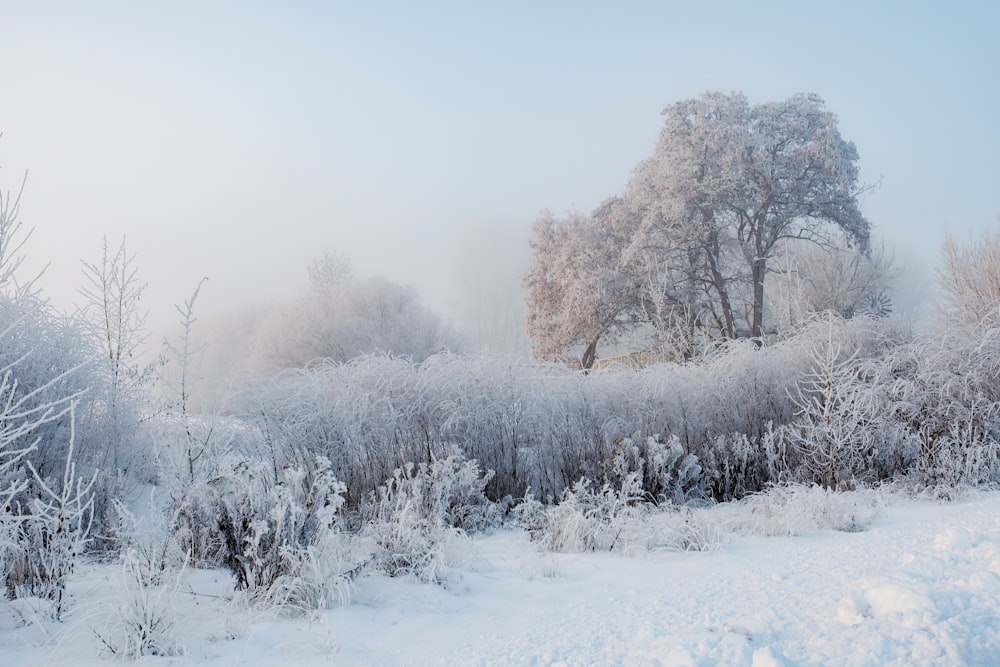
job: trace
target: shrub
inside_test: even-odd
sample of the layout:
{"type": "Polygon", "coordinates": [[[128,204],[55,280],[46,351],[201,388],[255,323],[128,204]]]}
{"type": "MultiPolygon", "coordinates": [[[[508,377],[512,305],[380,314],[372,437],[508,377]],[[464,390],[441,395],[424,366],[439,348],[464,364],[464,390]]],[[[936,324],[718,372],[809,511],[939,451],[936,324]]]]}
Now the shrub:
{"type": "Polygon", "coordinates": [[[645,496],[639,472],[630,472],[621,481],[621,486],[614,488],[608,482],[596,490],[589,479],[580,479],[561,494],[558,504],[545,508],[529,495],[515,510],[515,515],[533,538],[547,551],[574,552],[615,549],[623,532],[632,520],[643,514],[648,507],[642,502],[645,496]]]}
{"type": "Polygon", "coordinates": [[[362,533],[373,541],[375,548],[372,566],[390,576],[411,575],[420,580],[440,583],[446,580],[448,565],[445,550],[449,541],[473,530],[482,530],[496,524],[499,518],[496,506],[485,498],[483,491],[492,476],[492,471],[481,472],[477,462],[454,453],[445,458],[417,465],[407,464],[397,470],[373,495],[369,518],[362,533]]]}
{"type": "Polygon", "coordinates": [[[280,471],[277,480],[271,467],[260,461],[237,461],[221,476],[192,491],[180,509],[176,529],[183,548],[199,552],[202,558],[216,558],[233,573],[236,588],[264,596],[284,577],[297,575],[298,568],[309,560],[309,550],[322,545],[329,535],[339,530],[338,514],[343,502],[344,487],[331,473],[329,461],[319,457],[311,468],[289,467],[280,471]]]}

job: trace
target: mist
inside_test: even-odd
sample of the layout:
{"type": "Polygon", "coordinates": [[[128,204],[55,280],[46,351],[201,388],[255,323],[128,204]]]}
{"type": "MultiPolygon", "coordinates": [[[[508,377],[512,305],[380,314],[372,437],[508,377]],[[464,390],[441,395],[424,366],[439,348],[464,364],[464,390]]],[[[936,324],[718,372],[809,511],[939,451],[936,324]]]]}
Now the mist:
{"type": "Polygon", "coordinates": [[[1000,139],[989,114],[998,104],[991,67],[1000,57],[988,26],[995,24],[992,7],[941,7],[933,12],[903,12],[863,5],[812,9],[779,3],[770,10],[651,7],[579,8],[521,6],[426,10],[295,6],[249,12],[224,2],[207,9],[182,6],[165,9],[109,2],[54,12],[26,4],[6,16],[10,38],[0,48],[0,71],[7,91],[0,106],[0,175],[7,189],[29,173],[21,218],[35,230],[28,264],[48,267],[43,283],[50,300],[68,310],[76,298],[80,260],[95,257],[104,238],[125,239],[141,260],[154,339],[175,329],[173,305],[184,301],[202,277],[210,278],[200,298],[201,315],[270,307],[294,297],[303,284],[303,266],[327,249],[350,256],[360,275],[415,286],[426,306],[468,331],[482,349],[525,351],[504,321],[518,318],[513,297],[528,259],[527,229],[542,210],[586,212],[623,188],[631,170],[654,147],[664,105],[710,90],[744,90],[753,100],[781,99],[804,89],[821,93],[860,152],[863,182],[882,184],[865,198],[862,209],[887,244],[907,243],[917,264],[934,263],[946,226],[958,237],[976,236],[997,222],[1000,139]],[[776,36],[763,48],[752,36],[764,32],[776,36]],[[709,25],[713,49],[703,48],[709,25]]]}

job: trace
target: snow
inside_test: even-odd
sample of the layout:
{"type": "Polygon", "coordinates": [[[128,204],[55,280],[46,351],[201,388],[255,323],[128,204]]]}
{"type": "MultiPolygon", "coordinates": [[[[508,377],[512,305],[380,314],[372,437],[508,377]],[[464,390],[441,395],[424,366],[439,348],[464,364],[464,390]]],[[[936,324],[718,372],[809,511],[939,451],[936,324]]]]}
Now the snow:
{"type": "MultiPolygon", "coordinates": [[[[177,588],[165,587],[160,608],[173,617],[177,656],[140,658],[140,664],[203,665],[507,665],[542,666],[624,665],[668,667],[726,665],[761,667],[800,665],[1000,665],[1000,492],[989,492],[949,503],[893,497],[881,515],[864,531],[813,530],[794,536],[767,536],[730,532],[715,551],[692,553],[638,550],[632,553],[542,553],[521,530],[505,529],[452,544],[449,558],[455,565],[443,586],[372,574],[355,582],[348,605],[295,619],[233,602],[229,575],[222,571],[185,571],[177,588]]],[[[0,605],[0,665],[98,664],[113,660],[94,633],[106,631],[117,610],[114,592],[122,575],[120,565],[86,564],[70,582],[75,606],[62,623],[31,621],[30,601],[0,605]]],[[[749,504],[701,510],[723,522],[749,504]]]]}

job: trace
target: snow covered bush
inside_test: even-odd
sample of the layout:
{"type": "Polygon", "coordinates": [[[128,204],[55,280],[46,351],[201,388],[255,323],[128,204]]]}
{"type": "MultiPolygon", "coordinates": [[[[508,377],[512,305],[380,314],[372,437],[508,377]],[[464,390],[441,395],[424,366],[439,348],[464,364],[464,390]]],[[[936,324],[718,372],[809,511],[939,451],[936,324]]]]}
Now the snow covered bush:
{"type": "Polygon", "coordinates": [[[531,536],[545,551],[576,552],[599,550],[614,550],[625,530],[639,517],[648,511],[640,473],[634,471],[625,475],[616,488],[607,482],[597,489],[587,478],[579,480],[563,492],[555,505],[545,507],[529,495],[515,509],[515,515],[531,536]]]}
{"type": "Polygon", "coordinates": [[[353,534],[342,532],[329,532],[304,547],[286,549],[284,555],[287,562],[287,573],[278,577],[267,592],[266,602],[286,612],[304,615],[317,610],[329,609],[349,602],[351,595],[351,584],[364,570],[368,562],[368,554],[353,534]]]}
{"type": "MultiPolygon", "coordinates": [[[[625,473],[638,471],[645,500],[676,503],[708,497],[718,501],[739,498],[788,481],[814,482],[841,488],[873,483],[927,468],[937,442],[956,425],[973,424],[972,436],[985,447],[997,436],[995,424],[1000,397],[990,369],[998,366],[994,331],[985,329],[974,339],[955,326],[947,336],[917,338],[891,319],[816,314],[798,328],[759,347],[747,341],[732,341],[691,362],[661,364],[641,369],[602,369],[584,375],[557,364],[527,362],[497,355],[436,355],[421,362],[373,354],[344,364],[324,362],[249,384],[232,404],[235,412],[261,436],[252,456],[273,460],[277,467],[302,465],[316,456],[329,457],[335,476],[347,485],[346,504],[352,517],[371,503],[371,492],[405,463],[438,461],[454,450],[496,472],[483,491],[492,501],[523,497],[529,488],[540,499],[557,499],[580,478],[620,485],[613,461],[626,457],[625,473]]],[[[975,460],[990,460],[985,449],[975,460]]]]}
{"type": "MultiPolygon", "coordinates": [[[[944,490],[967,486],[978,486],[995,485],[1000,479],[1000,443],[992,436],[983,437],[975,433],[975,425],[956,423],[952,424],[948,432],[935,437],[931,446],[923,452],[915,473],[923,486],[944,490]]],[[[948,491],[943,491],[941,495],[947,495],[948,491]]]]}
{"type": "Polygon", "coordinates": [[[759,440],[752,442],[744,432],[720,435],[710,445],[699,450],[703,466],[707,472],[712,497],[721,501],[737,499],[760,491],[777,482],[788,481],[792,457],[788,450],[788,443],[783,426],[775,429],[771,421],[764,424],[764,431],[759,440]]]}
{"type": "Polygon", "coordinates": [[[177,569],[169,580],[161,579],[159,572],[152,577],[147,556],[129,548],[120,555],[120,568],[111,585],[111,592],[102,602],[93,617],[91,630],[106,651],[120,660],[135,660],[145,656],[174,656],[184,654],[177,630],[177,608],[176,601],[184,568],[177,569]]]}
{"type": "Polygon", "coordinates": [[[815,485],[787,484],[775,486],[760,493],[754,494],[737,503],[718,507],[718,513],[725,515],[722,519],[730,531],[739,534],[774,536],[779,535],[797,535],[816,530],[835,530],[843,532],[855,532],[866,530],[884,511],[886,493],[877,489],[863,488],[841,492],[815,485]]]}
{"type": "MultiPolygon", "coordinates": [[[[13,423],[31,423],[30,436],[26,433],[16,437],[18,442],[34,445],[23,459],[31,462],[40,479],[60,491],[72,434],[73,459],[80,474],[89,477],[101,470],[106,458],[106,380],[94,363],[94,351],[74,320],[55,313],[47,303],[34,295],[11,299],[0,284],[0,372],[4,380],[3,397],[13,423]]],[[[113,481],[107,476],[101,475],[94,487],[96,503],[103,504],[113,481]]],[[[28,480],[29,495],[40,493],[35,482],[28,480]]],[[[27,478],[25,468],[19,473],[27,478]]]]}
{"type": "Polygon", "coordinates": [[[617,489],[628,489],[637,481],[644,501],[656,504],[682,504],[691,499],[702,499],[707,494],[706,479],[697,457],[684,451],[677,436],[672,434],[666,442],[655,436],[640,438],[638,444],[629,437],[616,442],[604,478],[617,489]]]}
{"type": "Polygon", "coordinates": [[[338,514],[343,502],[344,486],[333,476],[328,460],[317,458],[312,467],[287,467],[277,472],[265,462],[248,460],[232,461],[229,468],[217,478],[209,481],[189,496],[179,511],[175,531],[182,548],[192,553],[198,547],[203,564],[222,564],[233,574],[235,587],[262,596],[270,595],[275,585],[288,586],[281,578],[297,576],[299,567],[309,563],[308,551],[324,544],[329,535],[339,530],[338,514]],[[212,546],[215,552],[195,543],[196,538],[212,546]]]}
{"type": "Polygon", "coordinates": [[[67,578],[73,570],[77,557],[83,553],[89,541],[94,515],[94,485],[96,474],[87,479],[77,475],[74,459],[73,404],[69,409],[71,429],[63,474],[57,485],[42,479],[29,459],[25,463],[31,475],[31,493],[6,503],[0,516],[0,562],[9,599],[35,595],[51,602],[53,615],[58,619],[66,608],[64,596],[67,578]]]}
{"type": "MultiPolygon", "coordinates": [[[[911,345],[900,347],[888,360],[886,372],[893,380],[889,394],[896,419],[906,427],[915,441],[919,459],[915,467],[925,483],[936,484],[947,480],[956,481],[955,476],[965,465],[952,465],[951,454],[958,454],[962,444],[970,448],[994,448],[1000,437],[1000,384],[996,380],[1000,367],[1000,326],[982,326],[950,322],[932,335],[923,336],[911,345]]],[[[994,472],[987,469],[969,479],[969,483],[1000,480],[994,472]]]]}
{"type": "Polygon", "coordinates": [[[449,542],[470,531],[479,531],[496,524],[499,517],[496,506],[485,498],[482,491],[492,476],[492,471],[482,472],[477,462],[453,453],[447,457],[416,465],[411,463],[395,470],[390,478],[373,494],[370,515],[361,534],[373,540],[376,549],[370,565],[390,576],[411,575],[422,581],[441,582],[446,580],[448,563],[446,552],[449,542]]]}
{"type": "Polygon", "coordinates": [[[173,532],[177,519],[174,509],[168,502],[159,498],[155,490],[149,495],[147,511],[138,516],[118,498],[111,502],[117,518],[116,523],[109,532],[109,537],[121,559],[128,555],[130,567],[135,571],[136,578],[147,586],[160,584],[163,576],[170,571],[190,562],[192,550],[182,551],[173,532]]]}
{"type": "Polygon", "coordinates": [[[1000,435],[1000,328],[1000,232],[964,246],[959,246],[948,236],[943,249],[944,261],[938,277],[941,288],[940,318],[936,325],[908,344],[900,345],[887,356],[881,379],[886,389],[884,411],[892,416],[915,451],[914,462],[909,468],[910,478],[920,484],[933,486],[1000,482],[1000,470],[996,465],[1000,435]]]}
{"type": "Polygon", "coordinates": [[[416,430],[408,421],[408,415],[423,404],[413,391],[413,362],[378,355],[345,364],[322,362],[302,369],[285,371],[276,377],[259,380],[235,397],[234,407],[259,427],[263,437],[263,450],[258,455],[271,459],[277,467],[303,465],[318,456],[327,457],[334,474],[347,485],[347,503],[355,508],[405,460],[420,460],[426,457],[424,438],[418,439],[416,430]]]}
{"type": "Polygon", "coordinates": [[[611,551],[626,553],[656,550],[683,551],[716,551],[723,542],[723,528],[712,520],[703,509],[695,509],[688,505],[655,505],[644,501],[638,472],[625,477],[622,486],[616,487],[606,483],[598,489],[588,479],[581,479],[563,493],[556,505],[544,505],[529,495],[513,510],[518,523],[544,551],[566,552],[611,551]]]}

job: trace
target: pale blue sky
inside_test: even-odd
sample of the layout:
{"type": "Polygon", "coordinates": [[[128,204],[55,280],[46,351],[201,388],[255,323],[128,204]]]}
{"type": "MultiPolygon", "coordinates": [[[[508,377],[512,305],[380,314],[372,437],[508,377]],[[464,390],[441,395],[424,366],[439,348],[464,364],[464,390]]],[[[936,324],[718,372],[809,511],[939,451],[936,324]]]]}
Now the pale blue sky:
{"type": "Polygon", "coordinates": [[[878,233],[926,258],[935,258],[946,223],[961,238],[993,228],[1000,213],[1000,2],[620,2],[398,2],[61,2],[2,0],[4,37],[0,42],[0,185],[9,190],[30,170],[21,218],[36,229],[31,257],[53,262],[46,284],[59,304],[73,294],[80,258],[96,258],[104,233],[115,239],[125,232],[150,286],[148,306],[164,316],[207,274],[203,298],[210,308],[273,299],[304,280],[304,264],[327,248],[352,255],[361,274],[377,273],[417,286],[436,309],[455,312],[470,279],[460,280],[463,252],[495,267],[500,245],[517,247],[540,208],[589,210],[605,197],[621,191],[632,167],[653,150],[664,106],[710,89],[744,91],[754,103],[780,99],[801,91],[818,92],[839,117],[842,135],[858,144],[864,180],[884,182],[863,206],[878,233]]]}

